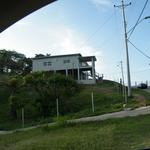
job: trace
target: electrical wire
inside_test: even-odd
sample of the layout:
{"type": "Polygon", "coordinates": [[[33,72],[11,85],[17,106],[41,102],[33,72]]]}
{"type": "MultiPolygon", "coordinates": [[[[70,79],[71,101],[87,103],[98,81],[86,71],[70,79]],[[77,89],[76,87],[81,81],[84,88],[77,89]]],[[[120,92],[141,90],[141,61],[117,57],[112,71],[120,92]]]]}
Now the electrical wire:
{"type": "Polygon", "coordinates": [[[138,25],[141,18],[148,3],[148,0],[146,0],[146,1],[142,10],[138,18],[136,23],[133,28],[128,37],[129,40],[134,31],[137,25],[138,25]]]}
{"type": "MultiPolygon", "coordinates": [[[[117,18],[116,15],[116,11],[114,8],[115,21],[116,25],[117,28],[118,26],[118,30],[116,27],[116,31],[113,32],[111,36],[110,34],[108,38],[107,38],[99,44],[98,45],[97,47],[99,48],[103,48],[102,47],[107,45],[107,47],[109,43],[110,44],[114,38],[112,38],[117,36],[118,37],[117,35],[119,35],[119,34],[115,34],[118,32],[119,28],[117,23],[116,22],[117,22],[116,19],[117,18]],[[106,45],[106,43],[107,43],[107,44],[106,45]]],[[[118,40],[119,42],[119,37],[118,40]]]]}
{"type": "Polygon", "coordinates": [[[133,74],[138,73],[142,73],[146,71],[150,71],[150,68],[146,69],[145,69],[137,71],[131,72],[133,74]]]}
{"type": "Polygon", "coordinates": [[[96,34],[102,29],[107,22],[111,20],[114,14],[113,12],[104,22],[104,23],[99,26],[87,39],[87,41],[86,39],[80,47],[81,48],[83,48],[86,44],[88,42],[92,39],[95,35],[96,34]]]}
{"type": "Polygon", "coordinates": [[[149,56],[146,54],[141,50],[135,46],[132,42],[128,40],[128,41],[135,49],[141,53],[141,54],[149,59],[150,59],[150,56],[149,56]]]}
{"type": "Polygon", "coordinates": [[[139,52],[144,56],[149,59],[150,59],[150,56],[149,56],[146,54],[141,50],[135,46],[132,42],[128,40],[129,43],[139,52]]]}

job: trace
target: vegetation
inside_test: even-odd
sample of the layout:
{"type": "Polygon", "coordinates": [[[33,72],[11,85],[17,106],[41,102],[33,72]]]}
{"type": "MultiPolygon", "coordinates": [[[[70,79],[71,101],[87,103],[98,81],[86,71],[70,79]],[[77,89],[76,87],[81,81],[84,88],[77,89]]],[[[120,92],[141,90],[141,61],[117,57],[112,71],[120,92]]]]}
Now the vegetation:
{"type": "MultiPolygon", "coordinates": [[[[70,78],[67,78],[59,74],[53,75],[47,72],[46,73],[38,72],[39,73],[34,73],[24,76],[1,76],[2,79],[0,89],[0,97],[3,99],[0,99],[0,129],[5,130],[18,128],[22,127],[21,122],[21,109],[24,108],[25,112],[25,127],[28,126],[55,121],[53,119],[56,115],[56,96],[59,100],[59,110],[60,116],[66,116],[68,119],[96,115],[123,110],[124,99],[123,99],[121,90],[120,85],[114,82],[104,80],[104,82],[96,85],[90,85],[84,86],[78,85],[75,81],[70,78]],[[94,102],[95,108],[95,112],[92,112],[91,101],[91,94],[93,91],[94,102]],[[2,80],[4,84],[2,84],[2,80]]],[[[150,101],[150,94],[146,92],[136,88],[133,92],[133,98],[128,100],[128,107],[133,108],[144,106],[148,105],[150,101]]]]}
{"type": "MultiPolygon", "coordinates": [[[[111,81],[103,80],[105,81],[96,85],[79,85],[70,77],[66,77],[62,75],[58,74],[53,74],[49,72],[43,72],[29,73],[31,70],[31,59],[26,57],[22,54],[18,53],[14,51],[0,50],[0,110],[0,130],[6,130],[13,129],[21,127],[21,110],[24,109],[25,122],[25,126],[29,126],[38,124],[43,123],[52,122],[57,113],[56,108],[56,98],[58,98],[59,106],[59,112],[60,116],[67,116],[67,118],[77,118],[87,116],[98,115],[106,113],[118,111],[123,110],[124,99],[122,95],[122,89],[121,84],[111,81]],[[94,112],[92,111],[91,100],[91,95],[93,92],[94,104],[94,112]]],[[[132,98],[128,99],[127,107],[136,108],[141,106],[145,106],[150,104],[150,94],[140,89],[134,89],[132,98]]],[[[50,56],[50,54],[42,55],[44,54],[36,54],[35,57],[39,57],[50,56]]]]}
{"type": "Polygon", "coordinates": [[[150,93],[149,93],[146,91],[139,89],[134,89],[132,90],[133,94],[133,97],[128,99],[128,103],[127,107],[129,107],[133,109],[136,108],[146,106],[150,104],[150,93]]]}
{"type": "Polygon", "coordinates": [[[4,99],[0,101],[1,105],[0,106],[1,110],[0,115],[0,128],[3,129],[11,129],[15,126],[11,124],[14,124],[18,122],[19,126],[21,122],[21,111],[23,107],[25,111],[25,119],[27,124],[34,124],[34,122],[38,122],[42,120],[45,120],[50,122],[52,119],[56,114],[56,98],[60,99],[59,100],[60,110],[60,114],[65,115],[66,113],[70,113],[73,107],[73,103],[70,103],[69,98],[73,96],[78,92],[81,90],[75,80],[72,79],[59,74],[50,75],[50,73],[46,72],[38,72],[36,73],[29,74],[25,76],[24,77],[20,75],[16,76],[8,76],[6,80],[0,82],[0,90],[2,90],[2,92],[0,96],[4,99]],[[47,118],[51,117],[51,119],[47,118]]]}
{"type": "Polygon", "coordinates": [[[17,132],[13,134],[5,135],[0,135],[0,149],[7,150],[27,150],[25,149],[32,150],[88,150],[86,149],[93,150],[110,150],[108,149],[115,150],[135,150],[142,149],[150,147],[150,131],[149,133],[150,127],[150,116],[148,115],[146,116],[140,116],[132,118],[117,119],[104,121],[100,122],[81,124],[77,124],[59,127],[57,126],[50,127],[46,126],[36,129],[28,131],[22,132],[17,132]]]}
{"type": "Polygon", "coordinates": [[[26,58],[24,54],[19,53],[15,51],[12,51],[3,49],[1,50],[0,51],[0,72],[1,74],[6,73],[10,73],[25,74],[30,73],[32,65],[32,62],[30,58],[26,58]]]}

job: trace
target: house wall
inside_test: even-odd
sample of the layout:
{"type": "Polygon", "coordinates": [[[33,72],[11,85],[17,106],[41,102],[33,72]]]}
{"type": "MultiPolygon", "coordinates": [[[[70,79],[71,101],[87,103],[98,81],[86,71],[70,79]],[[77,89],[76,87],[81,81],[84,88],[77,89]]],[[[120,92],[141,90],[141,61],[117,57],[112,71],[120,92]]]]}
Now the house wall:
{"type": "Polygon", "coordinates": [[[38,71],[43,71],[58,70],[71,69],[78,68],[79,64],[79,56],[66,56],[62,57],[59,57],[39,59],[36,60],[35,58],[33,61],[33,72],[38,71]]]}

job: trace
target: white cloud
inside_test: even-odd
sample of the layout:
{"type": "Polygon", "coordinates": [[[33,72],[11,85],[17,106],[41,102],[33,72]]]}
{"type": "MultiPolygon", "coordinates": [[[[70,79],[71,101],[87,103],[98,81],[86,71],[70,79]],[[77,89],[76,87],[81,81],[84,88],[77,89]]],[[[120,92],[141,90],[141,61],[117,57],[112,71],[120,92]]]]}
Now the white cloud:
{"type": "Polygon", "coordinates": [[[97,8],[99,9],[100,7],[102,11],[103,10],[106,9],[103,7],[110,7],[112,4],[111,0],[90,0],[96,7],[97,8]]]}
{"type": "Polygon", "coordinates": [[[78,53],[80,53],[84,55],[90,55],[101,54],[101,51],[97,51],[94,47],[86,43],[84,47],[81,47],[83,43],[85,40],[85,38],[76,31],[67,27],[64,26],[60,28],[55,28],[55,30],[51,30],[51,28],[48,33],[49,35],[49,39],[51,43],[51,48],[55,50],[51,52],[54,54],[58,53],[61,54],[78,53]]]}
{"type": "Polygon", "coordinates": [[[44,54],[48,53],[52,55],[70,54],[77,53],[81,53],[83,56],[94,55],[97,57],[97,62],[98,66],[101,66],[101,58],[102,52],[101,50],[97,50],[94,46],[87,43],[83,46],[83,44],[87,38],[83,35],[82,35],[77,31],[67,26],[63,26],[63,25],[59,26],[55,26],[48,28],[39,28],[38,26],[34,26],[33,24],[27,28],[23,28],[25,29],[23,30],[19,27],[18,29],[18,26],[24,26],[24,24],[21,24],[17,26],[17,28],[11,28],[5,31],[0,37],[0,41],[1,45],[0,44],[0,49],[4,48],[6,49],[15,50],[19,52],[24,54],[29,57],[34,57],[35,54],[39,54],[40,53],[44,54]]]}
{"type": "Polygon", "coordinates": [[[0,48],[13,49],[23,53],[29,57],[34,56],[34,54],[40,53],[47,54],[45,53],[50,53],[53,55],[65,54],[76,53],[80,53],[84,55],[101,55],[102,50],[97,50],[94,46],[87,43],[83,46],[83,44],[87,38],[88,37],[85,37],[75,30],[67,26],[52,26],[49,28],[39,28],[38,26],[29,24],[28,23],[29,27],[25,28],[20,28],[20,26],[24,26],[26,24],[24,23],[20,23],[14,29],[14,27],[7,30],[3,33],[1,34],[0,39],[0,44],[1,42],[0,48]]]}

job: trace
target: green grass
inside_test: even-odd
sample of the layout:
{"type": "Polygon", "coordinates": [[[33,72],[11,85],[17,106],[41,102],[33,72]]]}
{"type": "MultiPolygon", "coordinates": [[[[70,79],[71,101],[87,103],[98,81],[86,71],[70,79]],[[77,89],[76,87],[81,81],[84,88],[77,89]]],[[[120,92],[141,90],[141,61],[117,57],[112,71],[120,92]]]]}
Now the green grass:
{"type": "Polygon", "coordinates": [[[128,107],[132,108],[136,108],[144,106],[150,105],[150,93],[147,92],[143,90],[139,89],[134,89],[132,90],[133,96],[133,97],[128,99],[128,107]]]}
{"type": "MultiPolygon", "coordinates": [[[[97,85],[92,86],[85,86],[83,90],[77,95],[72,98],[71,100],[75,105],[76,107],[80,107],[80,109],[76,112],[72,113],[71,117],[76,118],[87,116],[99,115],[112,112],[120,111],[124,109],[123,106],[123,105],[125,102],[121,91],[120,93],[116,83],[107,80],[102,83],[97,85]],[[94,98],[95,110],[94,114],[92,111],[91,104],[91,95],[92,91],[94,94],[94,98]]],[[[139,107],[146,106],[150,104],[150,93],[140,89],[133,89],[132,91],[133,97],[128,99],[128,102],[127,107],[134,109],[139,107]]]]}
{"type": "MultiPolygon", "coordinates": [[[[96,85],[84,85],[80,93],[78,93],[72,97],[68,99],[63,101],[59,101],[59,110],[61,115],[66,116],[69,118],[77,118],[89,116],[99,115],[107,113],[119,111],[123,110],[123,108],[124,100],[122,96],[122,92],[119,92],[118,84],[112,81],[105,80],[104,82],[96,85]],[[93,91],[94,97],[95,110],[94,114],[92,111],[91,104],[91,94],[93,91]],[[64,114],[61,105],[65,109],[67,109],[65,114],[64,114]]],[[[21,116],[19,116],[17,120],[12,120],[10,117],[10,111],[8,99],[9,93],[6,89],[2,88],[0,88],[0,130],[10,130],[23,127],[22,126],[21,121],[21,116]]],[[[150,104],[150,93],[147,92],[140,89],[134,89],[133,92],[133,96],[132,98],[128,100],[128,107],[133,108],[133,109],[138,107],[145,106],[150,104]]],[[[34,107],[28,107],[29,110],[25,110],[25,127],[43,123],[50,122],[52,121],[55,116],[50,116],[47,118],[43,118],[36,116],[37,117],[27,118],[26,115],[31,116],[30,112],[35,113],[35,115],[38,114],[37,110],[34,105],[34,107]]],[[[1,75],[0,80],[7,80],[8,76],[2,76],[1,75]]],[[[34,94],[31,95],[34,97],[34,94]]],[[[21,114],[21,112],[18,113],[21,114]]]]}
{"type": "Polygon", "coordinates": [[[122,110],[123,102],[122,93],[118,93],[118,92],[112,84],[111,82],[107,84],[107,82],[105,83],[104,81],[104,83],[92,86],[85,86],[83,90],[78,94],[72,98],[71,97],[71,101],[73,101],[75,107],[76,105],[78,111],[72,114],[74,118],[82,117],[87,116],[102,114],[110,112],[118,111],[122,110]],[[91,94],[93,91],[94,99],[95,110],[94,114],[92,111],[91,104],[91,94]]]}
{"type": "Polygon", "coordinates": [[[91,123],[83,124],[70,125],[63,127],[64,126],[58,127],[43,127],[28,131],[22,132],[17,132],[13,134],[7,135],[0,135],[0,149],[5,150],[137,150],[143,148],[150,147],[150,116],[149,115],[145,116],[141,116],[132,118],[117,119],[100,122],[91,123]]]}

